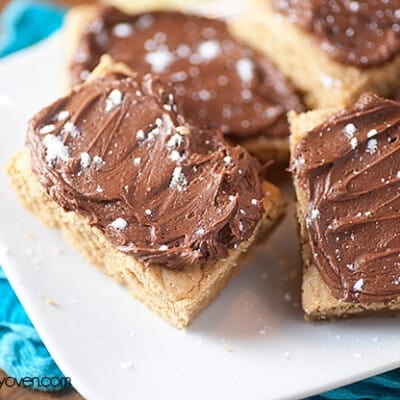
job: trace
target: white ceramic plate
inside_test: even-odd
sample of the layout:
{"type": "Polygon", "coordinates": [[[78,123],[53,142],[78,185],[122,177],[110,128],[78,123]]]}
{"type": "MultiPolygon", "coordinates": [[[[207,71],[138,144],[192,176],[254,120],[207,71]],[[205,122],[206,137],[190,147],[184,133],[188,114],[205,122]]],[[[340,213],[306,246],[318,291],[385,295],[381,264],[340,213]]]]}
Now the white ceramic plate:
{"type": "MultiPolygon", "coordinates": [[[[196,319],[186,331],[179,331],[172,328],[131,297],[126,291],[80,258],[78,254],[64,244],[58,232],[45,228],[19,205],[2,172],[0,184],[0,262],[46,345],[64,373],[72,378],[73,385],[88,399],[158,399],[193,400],[209,398],[250,399],[287,399],[304,397],[400,366],[400,347],[399,320],[394,318],[374,318],[325,323],[305,324],[299,305],[299,263],[293,206],[289,208],[287,217],[268,243],[258,250],[253,263],[231,282],[218,299],[196,319]],[[50,305],[48,299],[53,300],[57,305],[50,305]]],[[[44,43],[8,58],[0,64],[0,162],[3,166],[13,153],[23,146],[27,119],[44,105],[54,100],[61,92],[63,52],[61,37],[55,36],[44,43]]]]}

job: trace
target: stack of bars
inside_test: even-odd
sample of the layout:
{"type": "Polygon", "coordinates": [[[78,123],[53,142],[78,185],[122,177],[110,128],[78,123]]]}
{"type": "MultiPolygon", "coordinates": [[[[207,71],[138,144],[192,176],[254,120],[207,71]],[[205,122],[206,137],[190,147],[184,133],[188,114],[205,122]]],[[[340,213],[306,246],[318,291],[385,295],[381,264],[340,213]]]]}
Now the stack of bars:
{"type": "Polygon", "coordinates": [[[251,0],[239,17],[212,18],[193,13],[181,1],[165,2],[129,2],[118,0],[118,4],[81,6],[71,9],[64,28],[66,47],[66,95],[36,114],[28,125],[25,148],[12,159],[8,167],[10,180],[23,204],[48,226],[61,229],[65,239],[89,261],[129,288],[132,294],[175,327],[185,327],[216,296],[250,256],[253,249],[271,233],[285,214],[285,202],[280,189],[265,179],[265,167],[274,162],[283,170],[289,163],[297,198],[297,212],[303,264],[302,301],[306,319],[313,320],[381,312],[396,312],[400,307],[400,198],[397,193],[400,185],[400,103],[395,101],[400,91],[400,5],[397,1],[251,0]]]}

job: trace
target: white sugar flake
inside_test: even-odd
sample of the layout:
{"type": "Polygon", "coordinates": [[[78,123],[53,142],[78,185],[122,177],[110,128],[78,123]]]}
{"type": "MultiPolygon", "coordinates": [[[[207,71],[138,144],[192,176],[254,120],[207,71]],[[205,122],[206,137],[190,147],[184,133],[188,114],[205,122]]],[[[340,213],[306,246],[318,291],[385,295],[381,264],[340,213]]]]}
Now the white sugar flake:
{"type": "Polygon", "coordinates": [[[248,58],[241,58],[243,59],[238,60],[236,64],[236,69],[239,76],[242,81],[246,83],[250,83],[253,78],[253,72],[254,66],[252,61],[248,58]]]}
{"type": "Polygon", "coordinates": [[[320,214],[319,210],[317,209],[313,209],[311,212],[311,217],[312,219],[316,219],[319,218],[320,214]]]}
{"type": "Polygon", "coordinates": [[[172,189],[176,189],[180,192],[182,192],[186,190],[187,186],[188,183],[186,178],[182,171],[182,167],[176,167],[173,172],[169,187],[172,189]]]}
{"type": "Polygon", "coordinates": [[[230,156],[225,156],[224,159],[225,164],[230,165],[228,164],[232,164],[232,157],[230,156]]]}
{"type": "Polygon", "coordinates": [[[180,134],[176,133],[175,134],[171,136],[171,137],[166,144],[168,148],[172,148],[180,146],[183,142],[184,139],[183,138],[180,134]]]}
{"type": "Polygon", "coordinates": [[[117,23],[113,28],[113,32],[114,36],[121,38],[126,38],[130,36],[131,36],[134,31],[134,30],[131,24],[127,23],[117,23]]]}
{"type": "Polygon", "coordinates": [[[80,164],[82,168],[87,168],[89,167],[91,162],[91,158],[89,154],[86,152],[84,152],[80,154],[80,164]]]}
{"type": "Polygon", "coordinates": [[[167,50],[163,49],[158,49],[158,50],[151,52],[147,53],[145,57],[145,61],[149,64],[150,64],[153,72],[158,73],[164,72],[174,60],[174,57],[172,53],[167,50]]]}
{"type": "Polygon", "coordinates": [[[64,125],[62,129],[62,133],[66,133],[70,134],[72,138],[77,138],[81,134],[79,130],[71,121],[67,121],[64,125]]]}
{"type": "Polygon", "coordinates": [[[198,92],[198,93],[200,100],[204,101],[208,101],[211,97],[211,95],[210,91],[206,90],[207,89],[203,89],[198,92]]]}
{"type": "Polygon", "coordinates": [[[359,11],[360,6],[358,2],[356,1],[351,1],[350,4],[350,8],[351,12],[356,13],[359,11]]]}
{"type": "Polygon", "coordinates": [[[158,134],[159,136],[160,130],[160,128],[161,127],[158,126],[154,127],[149,133],[148,131],[147,138],[149,140],[153,140],[155,139],[158,134]]]}
{"type": "Polygon", "coordinates": [[[106,99],[105,111],[107,112],[118,106],[122,103],[123,96],[120,90],[116,89],[113,89],[109,94],[106,99]]]}
{"type": "Polygon", "coordinates": [[[150,27],[154,22],[154,18],[153,16],[149,14],[146,14],[139,17],[136,23],[136,27],[139,29],[146,29],[150,27]]]}
{"type": "Polygon", "coordinates": [[[54,124],[49,124],[42,126],[39,130],[39,134],[43,134],[44,135],[49,133],[54,132],[55,128],[56,128],[54,124]]]}
{"type": "Polygon", "coordinates": [[[205,231],[205,229],[201,227],[197,229],[195,233],[199,235],[204,235],[205,231]]]}
{"type": "Polygon", "coordinates": [[[374,139],[370,139],[367,143],[366,150],[366,152],[370,154],[374,154],[377,150],[377,140],[373,138],[374,139]]]}
{"type": "Polygon", "coordinates": [[[348,123],[344,128],[343,130],[345,134],[348,138],[352,138],[354,136],[357,131],[357,130],[356,126],[352,123],[348,123]]]}
{"type": "Polygon", "coordinates": [[[350,263],[346,264],[346,266],[350,271],[354,271],[355,269],[355,267],[353,263],[350,263]]]}
{"type": "Polygon", "coordinates": [[[70,159],[69,154],[69,150],[67,146],[65,146],[61,139],[53,134],[49,134],[43,139],[43,143],[46,148],[46,160],[51,166],[57,159],[61,159],[63,161],[67,161],[70,159]]]}
{"type": "Polygon", "coordinates": [[[309,216],[306,219],[306,224],[308,227],[311,226],[313,220],[315,220],[319,218],[320,217],[320,213],[318,209],[312,209],[309,216]]]}
{"type": "Polygon", "coordinates": [[[197,51],[204,61],[209,61],[217,57],[218,57],[221,52],[221,47],[218,41],[214,40],[209,40],[201,43],[198,47],[197,51]]]}
{"type": "Polygon", "coordinates": [[[191,47],[186,44],[181,44],[177,47],[176,51],[177,55],[182,58],[186,58],[190,56],[191,52],[191,47]]]}
{"type": "Polygon", "coordinates": [[[173,150],[169,156],[169,159],[172,161],[177,161],[179,162],[183,161],[186,157],[185,156],[180,154],[177,150],[173,150]]]}
{"type": "Polygon", "coordinates": [[[112,221],[110,225],[110,226],[116,230],[121,231],[125,230],[127,228],[128,224],[128,222],[123,218],[119,217],[112,221]]]}
{"type": "Polygon", "coordinates": [[[356,137],[353,137],[350,141],[351,148],[354,150],[358,145],[358,141],[356,137]]]}
{"type": "Polygon", "coordinates": [[[99,169],[105,165],[105,163],[101,156],[95,155],[93,158],[93,164],[97,170],[98,169],[99,169]]]}
{"type": "Polygon", "coordinates": [[[371,129],[367,134],[367,138],[370,138],[376,135],[377,135],[378,131],[375,129],[371,129]]]}
{"type": "Polygon", "coordinates": [[[143,130],[141,129],[136,132],[136,136],[137,140],[140,140],[141,141],[145,139],[145,134],[143,130]]]}
{"type": "Polygon", "coordinates": [[[70,114],[69,111],[65,110],[60,110],[62,111],[59,111],[55,117],[55,120],[58,121],[62,121],[69,117],[70,114]]]}
{"type": "Polygon", "coordinates": [[[364,285],[364,280],[362,279],[358,279],[360,280],[356,281],[353,287],[353,289],[355,292],[359,292],[363,289],[364,285]]]}

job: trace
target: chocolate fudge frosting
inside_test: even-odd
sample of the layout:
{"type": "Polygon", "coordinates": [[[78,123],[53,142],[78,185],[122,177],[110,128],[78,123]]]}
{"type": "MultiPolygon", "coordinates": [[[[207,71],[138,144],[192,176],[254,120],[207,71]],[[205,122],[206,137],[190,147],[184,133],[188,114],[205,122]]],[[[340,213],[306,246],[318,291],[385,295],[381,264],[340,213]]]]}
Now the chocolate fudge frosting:
{"type": "Polygon", "coordinates": [[[235,248],[252,235],[264,212],[258,162],[239,146],[229,146],[219,131],[204,130],[187,126],[182,117],[177,114],[173,91],[156,78],[147,75],[142,79],[117,73],[112,73],[75,88],[70,95],[57,101],[34,116],[29,125],[26,142],[31,154],[32,169],[51,198],[66,210],[78,212],[87,216],[90,224],[102,230],[110,242],[123,252],[132,255],[146,263],[156,264],[175,269],[226,257],[229,249],[235,248]]]}
{"type": "Polygon", "coordinates": [[[308,229],[308,237],[316,265],[323,279],[335,297],[345,301],[366,303],[392,300],[400,295],[400,103],[368,94],[362,96],[354,106],[335,115],[323,124],[310,131],[298,144],[292,157],[291,168],[307,198],[306,224],[308,229]]]}
{"type": "Polygon", "coordinates": [[[287,111],[294,109],[301,112],[302,107],[300,101],[290,84],[270,62],[241,44],[231,36],[225,23],[218,20],[174,12],[156,12],[138,15],[127,15],[114,8],[108,7],[100,7],[98,14],[86,28],[70,67],[72,84],[80,83],[98,63],[101,55],[107,53],[117,61],[125,63],[133,70],[141,74],[150,72],[158,74],[164,82],[174,82],[178,101],[186,119],[197,125],[207,125],[213,128],[221,128],[224,133],[239,139],[261,136],[285,138],[289,132],[286,115],[287,111]]]}
{"type": "Polygon", "coordinates": [[[345,0],[270,0],[276,10],[288,16],[291,21],[314,36],[320,44],[322,49],[332,58],[342,63],[354,65],[358,67],[371,67],[381,65],[389,61],[399,54],[400,50],[400,0],[361,0],[357,1],[345,0]]]}

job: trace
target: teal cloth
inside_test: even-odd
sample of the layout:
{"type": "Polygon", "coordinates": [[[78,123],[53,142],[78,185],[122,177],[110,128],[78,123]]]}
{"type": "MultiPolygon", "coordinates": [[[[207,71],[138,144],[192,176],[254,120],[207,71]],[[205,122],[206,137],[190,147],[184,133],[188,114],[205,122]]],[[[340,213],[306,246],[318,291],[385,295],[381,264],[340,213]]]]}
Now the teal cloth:
{"type": "Polygon", "coordinates": [[[64,9],[49,4],[24,0],[14,0],[5,8],[1,16],[0,22],[1,26],[0,47],[0,57],[5,56],[11,53],[29,46],[47,37],[61,26],[64,14],[64,9]]]}
{"type": "MultiPolygon", "coordinates": [[[[50,356],[0,268],[0,297],[2,304],[0,311],[0,367],[10,375],[19,379],[25,376],[54,376],[59,377],[63,375],[50,356]]],[[[0,57],[28,46],[48,36],[61,26],[64,13],[63,9],[39,2],[24,0],[15,0],[7,6],[2,15],[0,21],[3,33],[0,39],[0,57]]],[[[393,371],[350,385],[308,398],[308,400],[400,400],[400,368],[393,371]]],[[[43,388],[36,388],[41,390],[48,389],[57,390],[57,387],[43,388]]]]}
{"type": "Polygon", "coordinates": [[[400,400],[400,369],[397,369],[350,385],[341,388],[329,391],[317,396],[310,397],[308,400],[400,400]]]}
{"type": "MultiPolygon", "coordinates": [[[[0,267],[0,297],[1,301],[0,314],[0,368],[6,371],[8,375],[15,378],[19,381],[23,378],[30,377],[63,377],[62,373],[52,359],[16,296],[0,267]]],[[[57,379],[50,381],[57,384],[48,385],[47,379],[44,387],[40,381],[34,379],[31,384],[26,385],[33,388],[48,391],[60,390],[63,381],[57,379]]],[[[0,387],[0,399],[2,397],[0,387]]]]}

